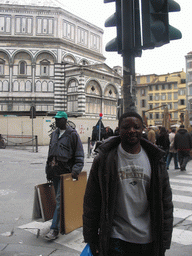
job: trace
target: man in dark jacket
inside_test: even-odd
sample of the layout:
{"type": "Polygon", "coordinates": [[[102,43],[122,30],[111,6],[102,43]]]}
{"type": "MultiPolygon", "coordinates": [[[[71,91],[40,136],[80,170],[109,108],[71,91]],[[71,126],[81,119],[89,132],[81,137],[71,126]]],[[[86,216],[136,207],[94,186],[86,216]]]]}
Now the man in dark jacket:
{"type": "Polygon", "coordinates": [[[57,129],[52,133],[50,142],[47,162],[46,166],[46,170],[47,180],[53,181],[53,183],[56,195],[56,208],[54,213],[51,227],[49,232],[46,236],[47,239],[52,240],[56,239],[59,233],[60,219],[60,175],[62,174],[71,173],[73,179],[78,179],[78,174],[81,172],[84,165],[84,153],[82,144],[80,138],[75,129],[73,129],[69,126],[67,126],[67,115],[64,111],[60,111],[55,115],[56,125],[57,129]]]}
{"type": "Polygon", "coordinates": [[[165,163],[162,159],[164,152],[148,141],[142,138],[143,124],[141,116],[134,112],[129,112],[122,115],[119,120],[119,128],[120,136],[113,137],[106,140],[99,148],[99,153],[94,160],[90,173],[84,199],[83,228],[84,242],[89,243],[93,256],[99,255],[100,256],[142,256],[140,255],[162,256],[165,254],[165,250],[170,248],[173,225],[173,212],[172,195],[165,163]]]}
{"type": "Polygon", "coordinates": [[[180,170],[182,171],[186,171],[186,166],[188,162],[190,159],[190,150],[192,147],[192,140],[190,135],[186,129],[185,129],[184,125],[180,125],[180,129],[177,132],[175,136],[174,143],[174,147],[177,151],[178,149],[178,155],[180,166],[180,170]]]}

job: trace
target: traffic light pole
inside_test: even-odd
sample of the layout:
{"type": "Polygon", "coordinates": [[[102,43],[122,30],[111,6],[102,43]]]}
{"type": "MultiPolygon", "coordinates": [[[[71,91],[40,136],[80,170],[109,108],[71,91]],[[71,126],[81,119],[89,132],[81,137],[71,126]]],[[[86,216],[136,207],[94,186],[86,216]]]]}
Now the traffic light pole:
{"type": "Polygon", "coordinates": [[[130,111],[136,111],[135,102],[135,58],[133,53],[129,52],[125,52],[123,55],[123,111],[124,113],[130,111]]]}
{"type": "Polygon", "coordinates": [[[123,111],[124,113],[130,111],[136,111],[135,102],[135,96],[134,98],[135,92],[135,54],[133,50],[133,49],[135,45],[135,38],[134,33],[135,29],[136,28],[129,24],[135,24],[135,13],[134,11],[136,6],[135,5],[137,1],[132,1],[122,0],[121,10],[122,14],[122,44],[123,52],[122,50],[123,62],[123,111]]]}

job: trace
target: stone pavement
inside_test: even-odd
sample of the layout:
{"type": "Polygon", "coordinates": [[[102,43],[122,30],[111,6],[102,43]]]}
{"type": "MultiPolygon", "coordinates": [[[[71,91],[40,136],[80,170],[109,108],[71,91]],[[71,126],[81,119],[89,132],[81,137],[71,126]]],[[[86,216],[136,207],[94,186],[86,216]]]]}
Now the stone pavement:
{"type": "MultiPolygon", "coordinates": [[[[32,214],[34,191],[34,186],[46,182],[44,169],[48,151],[48,147],[44,146],[45,147],[39,147],[38,153],[32,152],[31,148],[24,150],[13,148],[0,149],[0,162],[1,166],[0,171],[0,236],[0,256],[79,256],[85,245],[83,242],[82,227],[66,235],[60,235],[58,239],[53,242],[48,241],[43,237],[48,231],[52,221],[43,222],[41,221],[32,221],[32,214]]],[[[187,166],[187,172],[182,173],[178,170],[174,170],[172,160],[169,171],[170,177],[172,182],[176,179],[182,179],[182,176],[187,176],[190,182],[190,173],[192,169],[192,161],[189,162],[187,166]]],[[[84,169],[88,174],[93,160],[93,157],[87,158],[87,144],[84,144],[85,158],[85,164],[84,169]]],[[[190,254],[179,254],[180,252],[181,244],[175,244],[179,247],[173,246],[165,255],[191,255],[191,250],[189,250],[190,254]],[[176,248],[179,253],[175,253],[176,248]]],[[[183,204],[184,214],[186,211],[186,205],[183,204]]],[[[178,195],[174,195],[176,199],[178,200],[178,195]]],[[[178,192],[180,197],[181,192],[178,192]]],[[[187,207],[191,206],[189,203],[187,207]]]]}
{"type": "MultiPolygon", "coordinates": [[[[53,243],[47,240],[43,237],[48,231],[52,221],[43,222],[41,221],[31,221],[34,190],[34,186],[46,182],[44,170],[48,150],[48,146],[43,147],[39,147],[38,153],[32,152],[31,148],[24,150],[13,148],[0,149],[0,161],[1,165],[0,174],[2,178],[0,181],[0,210],[1,214],[0,221],[0,256],[50,256],[79,256],[85,245],[83,242],[82,227],[66,235],[61,235],[53,243]]],[[[87,144],[84,144],[85,160],[85,165],[83,170],[89,172],[93,158],[87,158],[87,144]]]]}

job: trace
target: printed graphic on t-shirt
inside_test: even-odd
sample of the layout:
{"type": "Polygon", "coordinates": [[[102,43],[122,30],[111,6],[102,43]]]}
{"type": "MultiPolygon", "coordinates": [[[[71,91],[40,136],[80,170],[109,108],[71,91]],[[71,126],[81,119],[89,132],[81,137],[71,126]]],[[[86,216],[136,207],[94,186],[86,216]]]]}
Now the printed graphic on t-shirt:
{"type": "Polygon", "coordinates": [[[119,176],[120,180],[131,179],[132,181],[130,183],[132,186],[136,185],[138,180],[145,180],[146,182],[150,182],[150,178],[145,173],[144,175],[144,171],[142,167],[137,165],[132,162],[134,161],[129,161],[129,165],[120,168],[118,174],[119,172],[119,176]],[[134,181],[132,180],[134,179],[134,181]]]}

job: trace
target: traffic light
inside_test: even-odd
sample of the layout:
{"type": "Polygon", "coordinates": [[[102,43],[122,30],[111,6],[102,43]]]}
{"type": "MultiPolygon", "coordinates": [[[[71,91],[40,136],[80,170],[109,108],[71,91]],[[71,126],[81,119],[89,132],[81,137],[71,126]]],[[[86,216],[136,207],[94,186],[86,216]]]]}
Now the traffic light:
{"type": "Polygon", "coordinates": [[[122,53],[122,26],[121,9],[121,0],[104,0],[104,3],[115,2],[116,2],[116,12],[109,17],[106,21],[105,23],[105,27],[112,27],[116,26],[117,28],[117,37],[113,39],[109,42],[107,44],[105,49],[107,50],[105,51],[117,51],[118,53],[122,53]]]}
{"type": "Polygon", "coordinates": [[[172,40],[180,39],[182,36],[181,32],[177,29],[169,25],[169,20],[168,13],[171,12],[175,12],[180,11],[180,7],[179,4],[172,0],[142,0],[142,24],[143,44],[142,49],[148,49],[161,46],[168,43],[172,40]]]}
{"type": "Polygon", "coordinates": [[[107,19],[105,23],[105,27],[112,27],[116,26],[117,30],[117,37],[108,42],[106,46],[106,51],[116,51],[120,54],[121,54],[126,51],[131,51],[135,53],[135,56],[140,56],[141,54],[141,45],[140,22],[139,0],[130,1],[124,0],[104,0],[104,3],[115,2],[116,4],[116,12],[107,19]],[[139,48],[139,53],[138,51],[139,48]]]}

